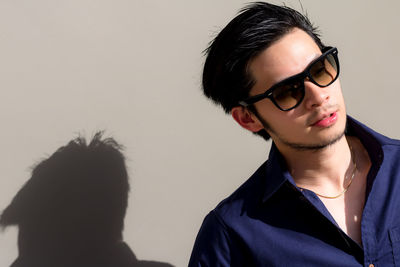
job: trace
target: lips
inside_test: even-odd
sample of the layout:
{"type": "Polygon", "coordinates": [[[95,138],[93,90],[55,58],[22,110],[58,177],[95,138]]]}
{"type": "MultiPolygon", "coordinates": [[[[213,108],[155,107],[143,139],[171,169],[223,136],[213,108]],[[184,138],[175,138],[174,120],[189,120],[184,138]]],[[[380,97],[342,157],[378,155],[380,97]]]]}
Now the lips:
{"type": "Polygon", "coordinates": [[[334,124],[337,120],[337,113],[336,111],[331,113],[326,113],[319,116],[314,123],[311,124],[311,126],[324,127],[328,127],[334,124]]]}

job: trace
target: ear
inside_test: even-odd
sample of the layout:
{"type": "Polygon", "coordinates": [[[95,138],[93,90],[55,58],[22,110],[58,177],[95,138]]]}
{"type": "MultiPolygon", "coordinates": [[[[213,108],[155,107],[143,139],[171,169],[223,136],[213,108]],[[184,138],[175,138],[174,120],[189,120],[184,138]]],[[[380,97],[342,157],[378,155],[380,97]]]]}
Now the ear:
{"type": "Polygon", "coordinates": [[[233,108],[232,107],[231,114],[232,116],[237,123],[244,128],[252,132],[257,132],[265,128],[263,126],[262,124],[255,115],[246,108],[242,106],[238,106],[233,108]]]}

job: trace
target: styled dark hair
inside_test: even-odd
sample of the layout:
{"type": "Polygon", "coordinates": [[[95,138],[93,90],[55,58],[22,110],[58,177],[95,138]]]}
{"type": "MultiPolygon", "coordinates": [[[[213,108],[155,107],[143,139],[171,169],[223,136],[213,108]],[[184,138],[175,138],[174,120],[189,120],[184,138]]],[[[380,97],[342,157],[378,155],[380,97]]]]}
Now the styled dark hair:
{"type": "MultiPolygon", "coordinates": [[[[254,80],[248,70],[248,63],[275,42],[295,28],[299,28],[309,34],[316,43],[321,49],[324,47],[315,28],[306,16],[291,8],[284,6],[277,6],[272,4],[261,2],[254,2],[242,9],[239,13],[216,37],[205,51],[206,57],[203,73],[202,81],[204,93],[207,97],[212,99],[215,103],[222,106],[226,113],[229,113],[233,107],[238,106],[239,101],[249,96],[249,92],[254,84],[254,80]]],[[[269,134],[264,130],[257,133],[267,140],[270,138],[269,134]]],[[[249,109],[257,115],[255,108],[252,105],[249,109]]]]}
{"type": "Polygon", "coordinates": [[[122,233],[127,206],[129,187],[128,176],[125,164],[125,159],[121,151],[122,147],[112,138],[102,139],[102,132],[97,132],[88,145],[83,137],[78,137],[59,149],[48,158],[42,161],[33,169],[31,178],[27,182],[19,191],[2,214],[0,220],[0,225],[4,227],[11,225],[18,225],[20,229],[31,229],[41,233],[37,235],[44,235],[53,230],[59,232],[66,233],[72,229],[76,235],[81,235],[83,243],[84,237],[95,238],[102,242],[113,242],[122,240],[122,233]],[[46,233],[40,232],[43,227],[46,233]]]}

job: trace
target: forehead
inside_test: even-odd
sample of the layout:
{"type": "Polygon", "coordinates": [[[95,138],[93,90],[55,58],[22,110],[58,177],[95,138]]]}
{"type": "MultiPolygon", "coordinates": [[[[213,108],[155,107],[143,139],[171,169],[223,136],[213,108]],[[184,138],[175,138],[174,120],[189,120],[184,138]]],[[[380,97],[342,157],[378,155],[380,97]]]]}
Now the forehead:
{"type": "Polygon", "coordinates": [[[299,29],[295,29],[285,35],[262,52],[249,63],[249,71],[256,83],[256,88],[259,83],[263,83],[263,89],[266,90],[265,86],[271,86],[275,83],[280,81],[288,77],[296,74],[304,70],[311,61],[319,56],[321,52],[318,46],[312,38],[305,32],[299,29]]]}

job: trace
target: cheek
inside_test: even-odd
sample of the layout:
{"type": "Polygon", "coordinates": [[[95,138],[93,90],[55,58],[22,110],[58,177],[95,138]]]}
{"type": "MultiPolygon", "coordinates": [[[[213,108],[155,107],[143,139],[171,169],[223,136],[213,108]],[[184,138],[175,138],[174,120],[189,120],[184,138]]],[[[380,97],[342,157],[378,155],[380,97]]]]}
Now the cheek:
{"type": "Polygon", "coordinates": [[[283,111],[282,114],[268,117],[270,119],[266,121],[268,121],[272,129],[276,129],[275,130],[283,133],[284,132],[290,132],[295,129],[297,128],[297,126],[301,124],[299,118],[294,118],[288,114],[285,114],[283,111]]]}
{"type": "Polygon", "coordinates": [[[257,112],[258,116],[262,117],[264,120],[269,121],[274,118],[278,116],[280,111],[273,103],[270,99],[266,98],[254,104],[254,111],[257,112]]]}
{"type": "Polygon", "coordinates": [[[335,82],[335,83],[331,85],[332,87],[333,95],[335,96],[336,100],[336,101],[341,103],[344,102],[343,95],[340,82],[339,79],[335,82]]]}

